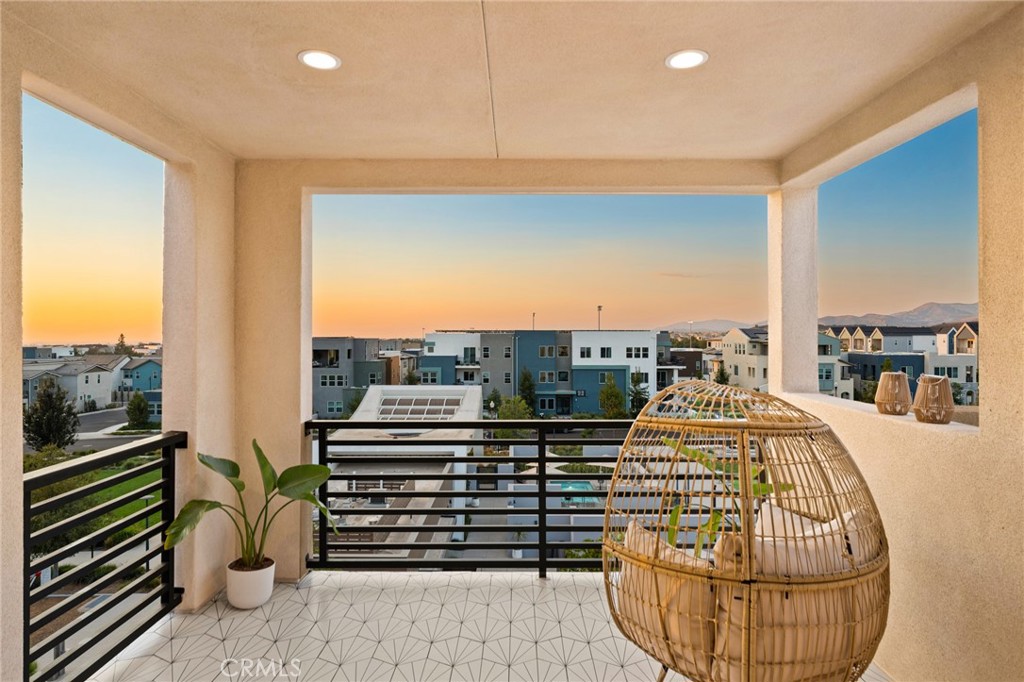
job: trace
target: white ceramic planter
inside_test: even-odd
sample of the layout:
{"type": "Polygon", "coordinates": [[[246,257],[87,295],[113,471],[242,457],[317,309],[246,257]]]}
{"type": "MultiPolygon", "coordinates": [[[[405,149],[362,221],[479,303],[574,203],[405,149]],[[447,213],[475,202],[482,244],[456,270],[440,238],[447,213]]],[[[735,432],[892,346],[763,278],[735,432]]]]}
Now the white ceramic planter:
{"type": "Polygon", "coordinates": [[[270,599],[274,587],[275,565],[273,561],[269,566],[258,570],[242,571],[227,567],[227,597],[230,604],[237,609],[251,609],[261,606],[270,599]]]}
{"type": "Polygon", "coordinates": [[[513,548],[511,552],[512,554],[512,558],[517,559],[523,559],[523,550],[519,548],[513,548]]]}

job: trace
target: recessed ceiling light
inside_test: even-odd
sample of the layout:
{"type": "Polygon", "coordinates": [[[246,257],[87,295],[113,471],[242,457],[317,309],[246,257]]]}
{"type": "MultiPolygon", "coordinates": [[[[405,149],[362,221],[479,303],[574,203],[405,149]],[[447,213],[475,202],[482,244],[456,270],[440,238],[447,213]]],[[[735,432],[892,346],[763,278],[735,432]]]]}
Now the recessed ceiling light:
{"type": "Polygon", "coordinates": [[[341,59],[330,53],[319,50],[306,50],[298,53],[298,59],[305,65],[311,68],[322,70],[331,70],[339,68],[341,64],[341,59]]]}
{"type": "Polygon", "coordinates": [[[667,57],[665,61],[666,65],[670,68],[680,70],[693,68],[701,65],[708,61],[709,57],[707,53],[701,50],[693,49],[687,49],[672,54],[667,57]]]}

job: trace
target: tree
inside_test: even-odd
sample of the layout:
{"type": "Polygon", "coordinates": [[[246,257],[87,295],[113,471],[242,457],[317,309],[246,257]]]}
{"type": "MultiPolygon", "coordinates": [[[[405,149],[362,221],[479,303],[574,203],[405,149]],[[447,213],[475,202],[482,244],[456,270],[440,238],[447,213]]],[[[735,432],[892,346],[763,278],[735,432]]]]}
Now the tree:
{"type": "Polygon", "coordinates": [[[955,405],[963,405],[963,396],[964,388],[962,384],[955,382],[951,383],[952,397],[955,405]]]}
{"type": "Polygon", "coordinates": [[[503,403],[503,399],[500,391],[495,387],[488,395],[483,406],[494,414],[497,414],[503,403]],[[493,403],[493,408],[491,408],[491,403],[493,403]]]}
{"type": "Polygon", "coordinates": [[[642,374],[634,371],[631,375],[631,383],[629,391],[630,413],[633,418],[639,415],[641,411],[646,405],[650,398],[649,390],[642,382],[642,374]]]}
{"type": "Polygon", "coordinates": [[[141,391],[135,391],[132,397],[127,404],[126,411],[128,419],[128,427],[131,429],[144,429],[148,427],[149,423],[149,404],[141,391]]]}
{"type": "MultiPolygon", "coordinates": [[[[865,380],[861,382],[860,401],[872,404],[875,402],[875,396],[878,384],[878,382],[874,381],[865,380]]],[[[855,392],[855,399],[857,399],[855,392]]]]}
{"type": "Polygon", "coordinates": [[[403,379],[402,383],[408,385],[416,385],[420,384],[420,379],[414,370],[410,369],[406,374],[403,379]]]}
{"type": "Polygon", "coordinates": [[[48,445],[62,449],[74,443],[80,423],[73,404],[67,399],[67,391],[61,387],[50,377],[45,377],[40,381],[35,400],[24,412],[23,430],[25,443],[38,452],[48,445]]]}
{"type": "MultiPolygon", "coordinates": [[[[526,420],[534,418],[533,412],[521,396],[516,396],[512,398],[503,400],[498,410],[498,420],[526,420]]],[[[526,434],[523,430],[515,429],[496,429],[494,433],[496,439],[524,438],[526,434]]]]}
{"type": "MultiPolygon", "coordinates": [[[[32,530],[38,530],[88,510],[98,503],[91,495],[81,499],[64,503],[54,510],[37,515],[32,520],[32,530]]],[[[104,524],[103,517],[74,525],[64,532],[48,540],[33,550],[35,555],[43,555],[56,550],[96,530],[104,524]]],[[[31,502],[37,503],[57,495],[63,494],[98,480],[100,476],[99,471],[90,471],[32,491],[31,502]]],[[[38,452],[25,455],[23,462],[23,472],[28,472],[59,464],[70,458],[61,448],[46,444],[38,452]]]]}
{"type": "Polygon", "coordinates": [[[534,380],[531,372],[527,369],[523,369],[520,375],[518,389],[518,394],[529,408],[530,412],[529,418],[533,418],[536,405],[536,392],[534,380]]]}
{"type": "Polygon", "coordinates": [[[349,415],[353,414],[359,407],[366,393],[366,389],[358,389],[354,395],[346,402],[346,410],[349,415]]]}
{"type": "Polygon", "coordinates": [[[713,379],[716,384],[727,385],[730,383],[731,375],[725,368],[724,364],[720,364],[717,371],[715,373],[713,379]]]}
{"type": "Polygon", "coordinates": [[[124,333],[120,334],[117,342],[113,350],[114,354],[135,356],[135,354],[132,348],[126,343],[124,333]]]}
{"type": "Polygon", "coordinates": [[[881,366],[881,372],[894,372],[893,364],[891,358],[885,358],[881,366]]]}
{"type": "Polygon", "coordinates": [[[617,386],[612,374],[608,372],[605,385],[601,390],[598,399],[604,418],[609,419],[615,419],[624,418],[629,416],[625,409],[625,397],[622,392],[617,386]]]}

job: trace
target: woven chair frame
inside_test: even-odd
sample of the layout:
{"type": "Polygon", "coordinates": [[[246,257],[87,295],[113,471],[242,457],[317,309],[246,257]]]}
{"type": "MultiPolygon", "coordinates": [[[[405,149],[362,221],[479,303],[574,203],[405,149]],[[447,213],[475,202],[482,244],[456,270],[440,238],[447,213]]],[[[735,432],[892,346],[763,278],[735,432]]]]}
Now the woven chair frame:
{"type": "Polygon", "coordinates": [[[819,682],[857,680],[870,664],[885,629],[889,598],[888,544],[875,502],[852,458],[831,429],[817,418],[773,396],[702,381],[686,381],[659,392],[640,413],[624,443],[611,482],[605,514],[603,552],[605,586],[612,615],[621,632],[658,661],[694,681],[735,682],[819,682]]]}

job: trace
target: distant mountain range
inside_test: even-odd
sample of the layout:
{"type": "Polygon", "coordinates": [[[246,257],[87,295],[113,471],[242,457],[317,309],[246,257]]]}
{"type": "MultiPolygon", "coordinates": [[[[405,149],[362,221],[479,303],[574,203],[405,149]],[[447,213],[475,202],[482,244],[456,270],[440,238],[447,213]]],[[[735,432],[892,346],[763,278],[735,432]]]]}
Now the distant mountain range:
{"type": "Polygon", "coordinates": [[[929,327],[941,324],[977,320],[978,316],[978,304],[948,303],[939,303],[929,302],[910,310],[891,314],[881,314],[871,313],[859,316],[851,315],[828,316],[819,318],[819,323],[826,326],[912,326],[929,327]]]}
{"type": "MultiPolygon", "coordinates": [[[[950,303],[939,303],[929,302],[908,311],[889,314],[870,313],[863,315],[849,315],[827,316],[819,318],[819,324],[826,326],[917,326],[928,327],[941,324],[977,320],[978,314],[978,304],[950,303]]],[[[692,327],[693,332],[706,332],[723,333],[737,327],[741,328],[754,326],[754,323],[741,322],[733,320],[713,319],[689,322],[683,321],[657,328],[661,330],[688,333],[692,327]]],[[[762,321],[756,324],[766,324],[762,321]]]]}
{"type": "Polygon", "coordinates": [[[658,328],[659,331],[674,331],[684,333],[689,333],[691,329],[694,333],[701,332],[708,332],[723,333],[737,327],[743,328],[753,326],[752,324],[732,320],[715,319],[711,320],[693,321],[692,325],[687,321],[679,322],[658,328]]]}

